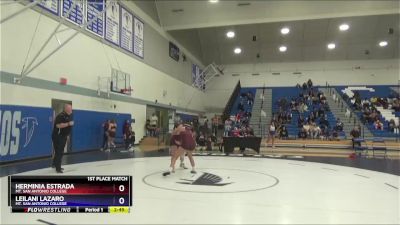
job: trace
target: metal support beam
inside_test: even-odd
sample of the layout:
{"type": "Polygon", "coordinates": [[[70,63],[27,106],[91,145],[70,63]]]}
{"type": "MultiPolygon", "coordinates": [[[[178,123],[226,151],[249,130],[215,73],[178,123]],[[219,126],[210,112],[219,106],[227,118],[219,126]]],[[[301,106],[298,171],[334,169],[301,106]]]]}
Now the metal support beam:
{"type": "Polygon", "coordinates": [[[76,4],[76,3],[74,0],[73,3],[71,7],[64,18],[61,19],[56,27],[49,36],[47,40],[44,43],[37,53],[33,58],[31,62],[28,65],[21,73],[22,79],[25,75],[26,77],[27,72],[26,71],[30,70],[30,69],[32,65],[36,60],[39,56],[50,41],[54,35],[55,35],[62,24],[66,17],[68,17],[70,13],[71,13],[74,8],[76,4]]]}
{"type": "Polygon", "coordinates": [[[107,4],[102,11],[95,15],[90,21],[85,21],[87,22],[83,23],[82,27],[79,29],[60,45],[35,65],[24,73],[26,75],[33,71],[35,69],[39,66],[51,56],[60,49],[64,46],[76,36],[81,32],[89,25],[90,25],[100,16],[105,13],[109,5],[110,4],[107,4]]]}
{"type": "Polygon", "coordinates": [[[25,0],[11,0],[7,1],[3,1],[1,4],[0,2],[0,6],[9,5],[17,3],[20,3],[24,1],[25,0]]]}
{"type": "Polygon", "coordinates": [[[34,7],[35,6],[41,2],[43,1],[41,0],[39,1],[35,1],[30,3],[26,5],[21,9],[16,12],[15,12],[12,14],[0,20],[0,24],[1,24],[16,16],[30,8],[34,7]]]}

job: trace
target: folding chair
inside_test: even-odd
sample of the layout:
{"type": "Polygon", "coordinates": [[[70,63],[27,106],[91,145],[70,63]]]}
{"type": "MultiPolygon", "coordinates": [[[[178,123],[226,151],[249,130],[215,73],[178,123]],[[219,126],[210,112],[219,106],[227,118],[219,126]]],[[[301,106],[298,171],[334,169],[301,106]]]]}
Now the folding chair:
{"type": "MultiPolygon", "coordinates": [[[[372,145],[373,157],[375,157],[375,151],[379,152],[377,153],[382,153],[383,151],[383,157],[386,158],[387,156],[387,149],[386,144],[383,138],[374,138],[372,141],[372,145]]],[[[377,155],[380,156],[382,156],[382,154],[377,155]]]]}
{"type": "Polygon", "coordinates": [[[355,138],[354,141],[354,145],[355,143],[354,147],[355,153],[359,155],[360,156],[364,155],[365,156],[369,155],[368,154],[368,147],[366,142],[365,139],[361,138],[355,138]]]}

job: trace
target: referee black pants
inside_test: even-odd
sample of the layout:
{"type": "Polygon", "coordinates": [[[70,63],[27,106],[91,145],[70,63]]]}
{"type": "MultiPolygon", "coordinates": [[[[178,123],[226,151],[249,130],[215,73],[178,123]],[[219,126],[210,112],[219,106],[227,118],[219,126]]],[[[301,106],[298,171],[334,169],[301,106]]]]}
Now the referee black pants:
{"type": "Polygon", "coordinates": [[[59,136],[53,136],[52,138],[54,150],[53,166],[54,165],[57,171],[61,170],[61,164],[65,146],[66,145],[67,137],[59,136]]]}

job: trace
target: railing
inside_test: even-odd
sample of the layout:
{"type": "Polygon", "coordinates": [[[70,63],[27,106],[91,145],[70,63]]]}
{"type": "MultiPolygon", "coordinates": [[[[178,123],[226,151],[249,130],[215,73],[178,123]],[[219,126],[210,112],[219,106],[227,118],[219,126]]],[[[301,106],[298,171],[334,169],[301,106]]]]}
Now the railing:
{"type": "Polygon", "coordinates": [[[335,103],[337,103],[337,105],[340,109],[342,113],[344,111],[348,112],[347,111],[349,112],[348,118],[350,119],[348,121],[351,125],[351,122],[353,122],[352,125],[354,126],[358,125],[361,129],[360,131],[363,138],[365,138],[365,122],[364,124],[361,120],[357,125],[358,118],[359,119],[354,111],[343,98],[341,94],[327,83],[326,84],[326,88],[328,88],[328,92],[331,97],[335,94],[336,98],[334,98],[335,103]],[[363,126],[360,125],[363,124],[363,126]]]}
{"type": "Polygon", "coordinates": [[[261,124],[261,122],[257,123],[250,124],[249,123],[250,127],[252,127],[254,132],[256,133],[257,130],[258,132],[260,137],[266,137],[266,133],[265,129],[267,126],[267,124],[261,124]]]}
{"type": "MultiPolygon", "coordinates": [[[[262,113],[261,113],[263,110],[264,103],[265,97],[265,86],[264,84],[263,89],[261,101],[260,112],[259,120],[259,124],[261,125],[262,117],[262,113]]],[[[256,95],[255,97],[257,97],[256,95]]]]}
{"type": "Polygon", "coordinates": [[[227,103],[223,112],[222,119],[224,121],[230,117],[230,112],[233,105],[237,97],[240,92],[241,86],[240,82],[239,80],[227,103]]]}

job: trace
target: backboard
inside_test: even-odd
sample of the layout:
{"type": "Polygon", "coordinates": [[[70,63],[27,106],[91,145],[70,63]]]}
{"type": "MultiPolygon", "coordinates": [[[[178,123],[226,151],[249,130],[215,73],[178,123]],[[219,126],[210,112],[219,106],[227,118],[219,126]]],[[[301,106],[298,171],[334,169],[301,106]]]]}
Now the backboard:
{"type": "Polygon", "coordinates": [[[124,72],[116,69],[112,68],[111,75],[110,90],[113,92],[119,93],[127,95],[131,95],[132,90],[130,82],[130,74],[124,72]]]}

